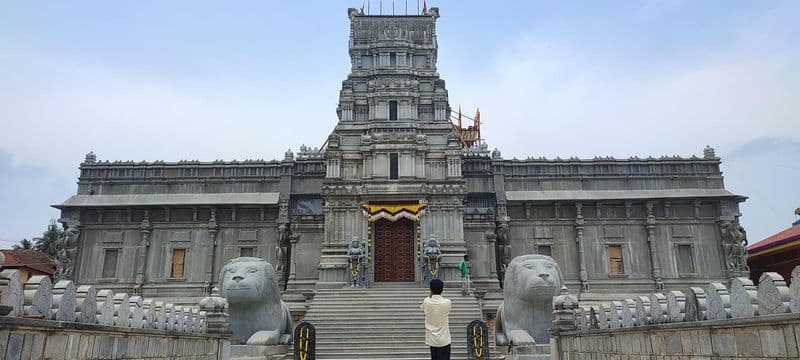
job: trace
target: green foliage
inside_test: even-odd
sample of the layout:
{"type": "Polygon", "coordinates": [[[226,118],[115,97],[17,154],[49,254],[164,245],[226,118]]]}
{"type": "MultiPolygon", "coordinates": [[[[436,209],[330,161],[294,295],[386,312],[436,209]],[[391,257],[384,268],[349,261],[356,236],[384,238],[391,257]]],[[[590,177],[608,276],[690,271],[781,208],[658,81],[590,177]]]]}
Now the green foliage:
{"type": "Polygon", "coordinates": [[[27,239],[22,239],[19,244],[17,244],[13,245],[13,248],[16,249],[32,249],[34,245],[33,246],[33,242],[27,239]]]}
{"type": "Polygon", "coordinates": [[[57,223],[55,219],[51,219],[46,231],[42,235],[42,237],[33,239],[35,240],[34,248],[45,253],[52,257],[55,257],[57,251],[56,246],[56,242],[59,237],[63,234],[63,230],[59,224],[57,223]]]}

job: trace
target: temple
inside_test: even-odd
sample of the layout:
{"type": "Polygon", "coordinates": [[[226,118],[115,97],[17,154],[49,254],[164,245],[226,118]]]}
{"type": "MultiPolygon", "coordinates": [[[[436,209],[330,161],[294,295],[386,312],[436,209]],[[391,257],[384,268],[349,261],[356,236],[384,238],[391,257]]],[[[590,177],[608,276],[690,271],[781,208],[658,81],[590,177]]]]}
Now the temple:
{"type": "MultiPolygon", "coordinates": [[[[276,160],[147,162],[101,161],[91,152],[80,165],[77,194],[54,206],[62,211],[60,221],[75,234],[74,251],[62,256],[73,266],[61,276],[86,284],[191,304],[215,287],[220,270],[229,259],[245,255],[263,258],[276,265],[286,301],[302,301],[304,291],[352,286],[347,249],[355,236],[366,252],[362,285],[368,289],[399,284],[422,287],[430,267],[423,259],[423,243],[433,235],[440,247],[441,255],[434,276],[458,287],[460,282],[459,261],[469,253],[473,286],[491,305],[502,299],[501,280],[508,262],[517,255],[538,253],[552,256],[562,269],[564,284],[583,301],[601,301],[666,289],[700,286],[747,274],[738,204],[746,199],[725,189],[718,156],[707,146],[700,157],[552,158],[507,159],[480,138],[478,118],[470,129],[453,122],[447,88],[437,69],[439,8],[431,8],[421,15],[375,16],[350,8],[349,54],[352,68],[342,84],[336,115],[339,121],[321,149],[301,148],[276,160]]],[[[484,114],[485,119],[502,127],[503,120],[484,114]]]]}

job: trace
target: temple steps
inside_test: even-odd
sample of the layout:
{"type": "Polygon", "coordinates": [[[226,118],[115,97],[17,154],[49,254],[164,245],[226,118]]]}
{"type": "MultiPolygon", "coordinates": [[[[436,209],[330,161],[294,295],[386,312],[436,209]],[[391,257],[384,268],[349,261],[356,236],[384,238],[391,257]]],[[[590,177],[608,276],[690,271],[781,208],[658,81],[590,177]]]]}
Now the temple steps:
{"type": "MultiPolygon", "coordinates": [[[[363,289],[317,290],[305,317],[305,321],[312,323],[316,329],[316,339],[317,359],[323,360],[332,359],[430,359],[429,347],[425,345],[424,315],[418,306],[428,294],[428,289],[399,286],[396,288],[386,287],[363,289]]],[[[452,359],[467,359],[466,328],[469,322],[481,318],[481,311],[477,300],[471,296],[462,296],[458,290],[445,291],[443,296],[450,299],[453,305],[450,315],[450,326],[452,342],[452,359]]]]}

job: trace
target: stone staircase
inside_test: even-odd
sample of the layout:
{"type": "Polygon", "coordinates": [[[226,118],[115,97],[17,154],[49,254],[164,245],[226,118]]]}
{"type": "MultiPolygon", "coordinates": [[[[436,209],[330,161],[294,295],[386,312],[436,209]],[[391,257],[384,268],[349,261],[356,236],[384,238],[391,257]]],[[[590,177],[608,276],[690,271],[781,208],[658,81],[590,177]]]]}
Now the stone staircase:
{"type": "MultiPolygon", "coordinates": [[[[429,349],[424,342],[424,315],[419,306],[428,293],[427,289],[412,287],[386,287],[382,288],[326,290],[318,290],[305,316],[305,320],[316,326],[317,338],[317,359],[323,360],[334,359],[430,359],[429,349]]],[[[458,290],[444,291],[443,297],[451,299],[450,327],[452,342],[452,359],[467,359],[466,334],[466,327],[472,320],[481,319],[481,312],[477,301],[473,296],[463,297],[458,290]]],[[[490,345],[495,340],[490,337],[490,345]]]]}

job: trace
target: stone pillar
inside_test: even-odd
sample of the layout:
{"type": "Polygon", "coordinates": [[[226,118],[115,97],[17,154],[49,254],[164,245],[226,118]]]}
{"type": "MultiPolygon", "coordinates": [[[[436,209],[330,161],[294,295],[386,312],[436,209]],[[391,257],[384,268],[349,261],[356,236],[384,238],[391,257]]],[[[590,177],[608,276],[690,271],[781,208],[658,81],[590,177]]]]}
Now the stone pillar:
{"type": "Polygon", "coordinates": [[[653,210],[654,205],[651,201],[646,204],[647,218],[645,222],[645,227],[647,231],[647,241],[649,249],[652,268],[652,275],[656,291],[664,291],[664,285],[655,242],[656,241],[654,231],[655,233],[656,222],[653,210]]]}
{"type": "Polygon", "coordinates": [[[134,294],[142,294],[142,287],[146,277],[147,260],[150,246],[151,226],[149,219],[149,210],[145,210],[144,217],[140,225],[141,239],[138,251],[137,268],[134,290],[134,294]]]}
{"type": "Polygon", "coordinates": [[[228,309],[229,305],[227,300],[220,296],[219,289],[214,286],[210,293],[210,296],[200,300],[199,305],[201,311],[205,312],[204,328],[206,333],[211,334],[217,334],[227,336],[231,336],[232,334],[229,327],[229,314],[228,309]]]}
{"type": "Polygon", "coordinates": [[[204,294],[210,294],[211,292],[212,284],[214,283],[215,273],[215,266],[217,257],[218,245],[217,238],[216,238],[219,228],[216,219],[216,209],[211,208],[210,218],[207,225],[208,232],[208,236],[211,246],[211,256],[210,263],[205,267],[207,268],[206,279],[204,286],[204,294]]]}
{"type": "Polygon", "coordinates": [[[579,256],[579,276],[581,284],[581,291],[589,291],[588,278],[588,274],[586,266],[584,245],[583,236],[583,232],[585,221],[582,212],[583,205],[580,203],[575,203],[576,211],[576,217],[574,226],[576,233],[576,239],[579,256]]]}
{"type": "Polygon", "coordinates": [[[297,232],[293,232],[289,237],[290,247],[290,263],[289,267],[290,269],[288,282],[292,282],[296,280],[296,266],[291,266],[291,264],[297,264],[298,261],[296,247],[299,240],[299,235],[297,235],[297,232]]]}
{"type": "Polygon", "coordinates": [[[489,275],[490,279],[497,279],[497,257],[494,253],[496,249],[497,235],[490,232],[485,235],[486,241],[487,257],[489,269],[489,275]]]}

